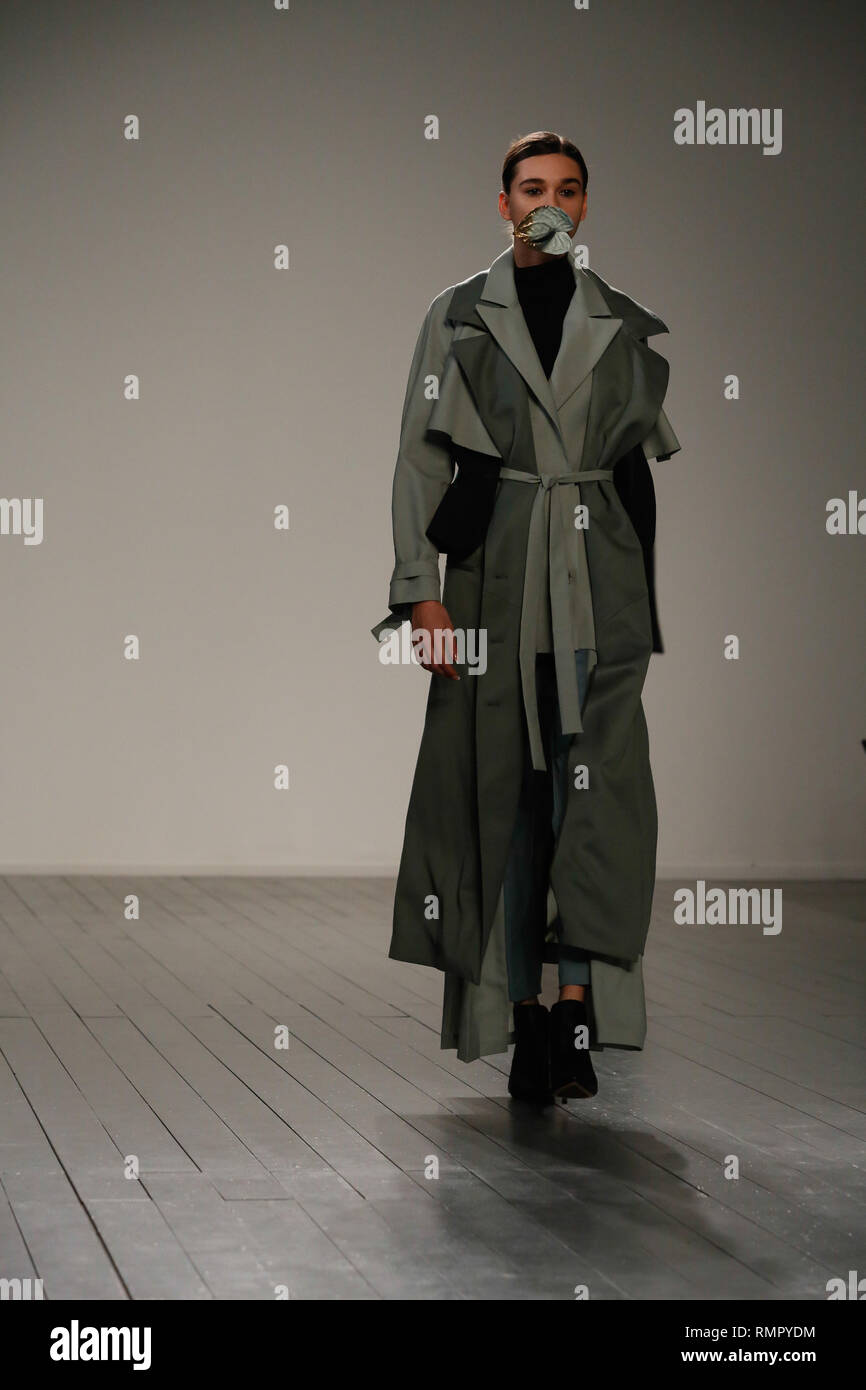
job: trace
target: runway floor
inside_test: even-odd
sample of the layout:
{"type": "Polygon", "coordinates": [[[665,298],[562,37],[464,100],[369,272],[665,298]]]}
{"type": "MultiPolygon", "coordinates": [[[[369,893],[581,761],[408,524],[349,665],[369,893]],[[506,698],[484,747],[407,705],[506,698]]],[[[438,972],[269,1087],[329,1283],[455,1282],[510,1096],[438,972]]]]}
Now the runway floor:
{"type": "Polygon", "coordinates": [[[827,1280],[866,1270],[866,883],[785,882],[783,931],[766,937],[758,926],[674,926],[672,882],[659,881],[645,964],[650,1029],[644,1051],[593,1053],[600,1094],[538,1113],[511,1101],[506,1090],[509,1053],[465,1065],[439,1047],[441,974],[388,960],[392,879],[16,877],[0,879],[0,1278],[40,1278],[46,1299],[573,1299],[579,1285],[594,1299],[826,1299],[827,1280]],[[140,896],[140,920],[123,916],[127,894],[140,896]]]}

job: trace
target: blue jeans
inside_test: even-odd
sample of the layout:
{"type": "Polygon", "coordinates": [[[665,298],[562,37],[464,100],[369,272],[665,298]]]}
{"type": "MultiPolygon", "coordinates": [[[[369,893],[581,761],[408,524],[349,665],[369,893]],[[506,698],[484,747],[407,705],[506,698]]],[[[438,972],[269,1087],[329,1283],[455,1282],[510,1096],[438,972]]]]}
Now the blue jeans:
{"type": "MultiPolygon", "coordinates": [[[[574,735],[561,733],[553,654],[540,654],[535,658],[539,720],[545,751],[546,771],[533,770],[527,741],[525,737],[523,782],[503,881],[505,933],[510,1001],[518,1001],[538,995],[541,988],[550,865],[556,841],[564,818],[568,793],[568,754],[574,735]]],[[[559,956],[559,985],[588,985],[590,952],[577,951],[578,958],[559,956]]],[[[587,680],[587,651],[582,649],[575,653],[579,699],[583,710],[587,680]]]]}

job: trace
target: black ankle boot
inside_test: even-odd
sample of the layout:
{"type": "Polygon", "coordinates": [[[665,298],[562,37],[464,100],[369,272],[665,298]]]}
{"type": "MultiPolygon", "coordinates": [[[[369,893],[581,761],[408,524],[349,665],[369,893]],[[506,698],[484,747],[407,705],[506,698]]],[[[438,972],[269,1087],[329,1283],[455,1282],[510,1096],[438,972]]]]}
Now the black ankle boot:
{"type": "Polygon", "coordinates": [[[588,1047],[578,1045],[583,1035],[576,1037],[576,1029],[589,1026],[586,1000],[566,999],[554,1004],[550,1016],[550,1082],[554,1096],[559,1099],[586,1098],[596,1095],[598,1086],[588,1047]]]}
{"type": "Polygon", "coordinates": [[[540,1105],[548,1105],[553,1103],[548,1074],[549,1058],[549,1033],[550,1015],[546,1007],[540,1004],[515,1004],[513,1008],[515,1036],[515,1047],[507,1089],[514,1098],[540,1105]]]}

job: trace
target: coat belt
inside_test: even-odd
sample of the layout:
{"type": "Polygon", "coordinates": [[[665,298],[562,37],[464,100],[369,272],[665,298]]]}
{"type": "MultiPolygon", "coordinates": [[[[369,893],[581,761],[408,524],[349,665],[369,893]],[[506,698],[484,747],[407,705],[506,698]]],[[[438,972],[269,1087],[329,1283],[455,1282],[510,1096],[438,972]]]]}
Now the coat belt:
{"type": "MultiPolygon", "coordinates": [[[[533,769],[544,771],[546,766],[538,712],[535,672],[538,610],[543,590],[543,561],[546,532],[551,621],[561,727],[563,734],[583,732],[574,652],[580,647],[575,596],[577,576],[574,557],[570,561],[570,539],[574,537],[574,506],[580,503],[579,483],[614,478],[613,469],[596,469],[549,475],[502,467],[498,478],[532,484],[538,488],[530,516],[519,644],[521,680],[533,769]],[[556,506],[550,495],[556,486],[556,506]]],[[[585,558],[583,532],[578,533],[578,543],[585,558]]]]}

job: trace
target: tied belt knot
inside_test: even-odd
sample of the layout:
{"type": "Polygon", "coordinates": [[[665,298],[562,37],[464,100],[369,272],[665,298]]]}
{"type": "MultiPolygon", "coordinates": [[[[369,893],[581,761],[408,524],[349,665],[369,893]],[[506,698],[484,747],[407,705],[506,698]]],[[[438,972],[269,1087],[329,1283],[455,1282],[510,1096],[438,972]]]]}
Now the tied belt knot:
{"type": "Polygon", "coordinates": [[[583,530],[574,527],[574,507],[581,502],[579,484],[614,478],[613,469],[598,469],[547,474],[502,467],[498,478],[537,486],[530,517],[520,628],[519,651],[522,690],[533,768],[544,772],[546,766],[538,713],[535,673],[538,610],[543,588],[543,559],[547,550],[551,622],[561,728],[564,735],[583,732],[574,652],[582,646],[592,647],[595,637],[580,631],[578,579],[585,585],[583,600],[592,606],[583,530]],[[572,545],[577,531],[577,545],[572,545]]]}

